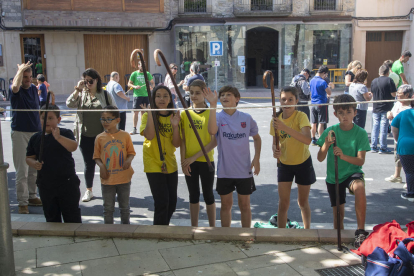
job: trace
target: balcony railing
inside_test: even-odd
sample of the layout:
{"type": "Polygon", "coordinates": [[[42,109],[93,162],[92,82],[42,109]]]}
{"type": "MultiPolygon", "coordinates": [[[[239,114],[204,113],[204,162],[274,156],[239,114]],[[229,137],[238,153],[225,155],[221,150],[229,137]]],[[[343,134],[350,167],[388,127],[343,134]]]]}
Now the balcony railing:
{"type": "Polygon", "coordinates": [[[287,15],[291,14],[292,10],[292,0],[236,0],[234,6],[234,13],[237,17],[238,15],[243,16],[249,16],[282,15],[287,15]]]}
{"type": "Polygon", "coordinates": [[[323,12],[342,12],[343,8],[342,0],[311,0],[310,3],[310,12],[320,13],[323,12]]]}
{"type": "Polygon", "coordinates": [[[183,15],[184,14],[194,15],[195,14],[210,14],[211,12],[211,1],[213,0],[179,0],[179,14],[183,15]]]}
{"type": "Polygon", "coordinates": [[[315,1],[314,6],[314,10],[324,10],[322,11],[331,10],[336,10],[336,0],[313,0],[315,1]]]}

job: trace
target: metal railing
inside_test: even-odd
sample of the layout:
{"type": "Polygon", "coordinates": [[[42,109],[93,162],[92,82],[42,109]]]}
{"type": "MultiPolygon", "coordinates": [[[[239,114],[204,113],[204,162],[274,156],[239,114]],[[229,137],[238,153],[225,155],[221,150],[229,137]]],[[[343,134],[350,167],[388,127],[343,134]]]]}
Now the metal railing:
{"type": "Polygon", "coordinates": [[[337,5],[336,5],[337,0],[314,0],[314,10],[317,11],[334,11],[337,9],[337,5]]]}
{"type": "Polygon", "coordinates": [[[262,13],[286,14],[292,13],[292,0],[235,0],[234,11],[235,15],[241,14],[242,15],[252,16],[259,15],[262,13]]]}
{"type": "Polygon", "coordinates": [[[207,11],[207,0],[184,0],[184,12],[187,13],[206,13],[207,11]]]}
{"type": "MultiPolygon", "coordinates": [[[[329,81],[335,84],[345,84],[345,73],[347,69],[345,68],[338,68],[334,69],[329,69],[329,81]]],[[[314,69],[311,71],[314,71],[315,73],[319,70],[318,69],[314,69]]]]}

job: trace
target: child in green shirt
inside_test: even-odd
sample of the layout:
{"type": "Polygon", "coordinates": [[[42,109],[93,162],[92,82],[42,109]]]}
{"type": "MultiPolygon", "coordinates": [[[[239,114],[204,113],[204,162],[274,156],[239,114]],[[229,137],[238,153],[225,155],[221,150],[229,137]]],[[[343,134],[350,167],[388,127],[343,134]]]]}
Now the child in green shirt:
{"type": "Polygon", "coordinates": [[[338,155],[338,173],[340,204],[340,221],[341,229],[343,229],[344,211],[344,207],[346,195],[346,188],[348,188],[351,194],[355,195],[355,207],[358,227],[355,233],[355,240],[354,245],[357,249],[369,234],[364,229],[365,225],[366,207],[366,200],[364,174],[362,168],[365,161],[365,153],[370,150],[369,138],[366,131],[353,123],[353,118],[357,115],[355,98],[347,94],[342,94],[335,98],[334,103],[350,103],[343,105],[334,105],[334,115],[339,119],[340,123],[327,128],[320,137],[316,144],[321,147],[318,153],[318,161],[323,162],[327,156],[327,174],[326,183],[334,216],[334,226],[336,229],[337,223],[337,217],[335,185],[335,166],[334,157],[338,155]],[[332,129],[335,133],[337,147],[331,147],[334,141],[330,141],[328,134],[332,129]]]}

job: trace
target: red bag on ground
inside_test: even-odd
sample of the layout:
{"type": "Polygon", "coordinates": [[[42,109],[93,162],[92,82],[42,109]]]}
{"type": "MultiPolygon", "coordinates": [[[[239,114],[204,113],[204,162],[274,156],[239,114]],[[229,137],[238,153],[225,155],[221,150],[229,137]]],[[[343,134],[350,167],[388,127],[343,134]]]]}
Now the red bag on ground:
{"type": "MultiPolygon", "coordinates": [[[[376,247],[381,247],[387,253],[391,256],[397,247],[396,239],[401,241],[409,237],[401,228],[399,224],[394,219],[392,222],[388,222],[383,224],[376,225],[373,229],[373,231],[357,250],[352,250],[355,254],[367,256],[373,252],[376,247]]],[[[410,224],[409,230],[413,235],[414,238],[414,221],[407,224],[407,228],[410,224]]],[[[414,243],[410,243],[408,249],[412,252],[410,249],[414,248],[414,243]]]]}
{"type": "MultiPolygon", "coordinates": [[[[406,223],[407,230],[407,234],[410,238],[414,238],[414,221],[411,222],[407,224],[406,223]]],[[[408,243],[407,246],[408,251],[414,253],[414,243],[412,242],[413,243],[408,243]]]]}

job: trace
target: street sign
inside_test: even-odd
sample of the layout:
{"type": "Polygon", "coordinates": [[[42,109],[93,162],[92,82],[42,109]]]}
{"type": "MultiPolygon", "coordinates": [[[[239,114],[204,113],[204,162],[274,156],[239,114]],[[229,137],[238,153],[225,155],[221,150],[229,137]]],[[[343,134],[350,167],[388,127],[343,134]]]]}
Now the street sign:
{"type": "Polygon", "coordinates": [[[214,62],[216,67],[219,66],[220,66],[220,61],[215,60],[217,61],[214,62]]]}
{"type": "Polygon", "coordinates": [[[223,56],[223,41],[211,41],[209,42],[210,50],[210,56],[223,56]]]}

